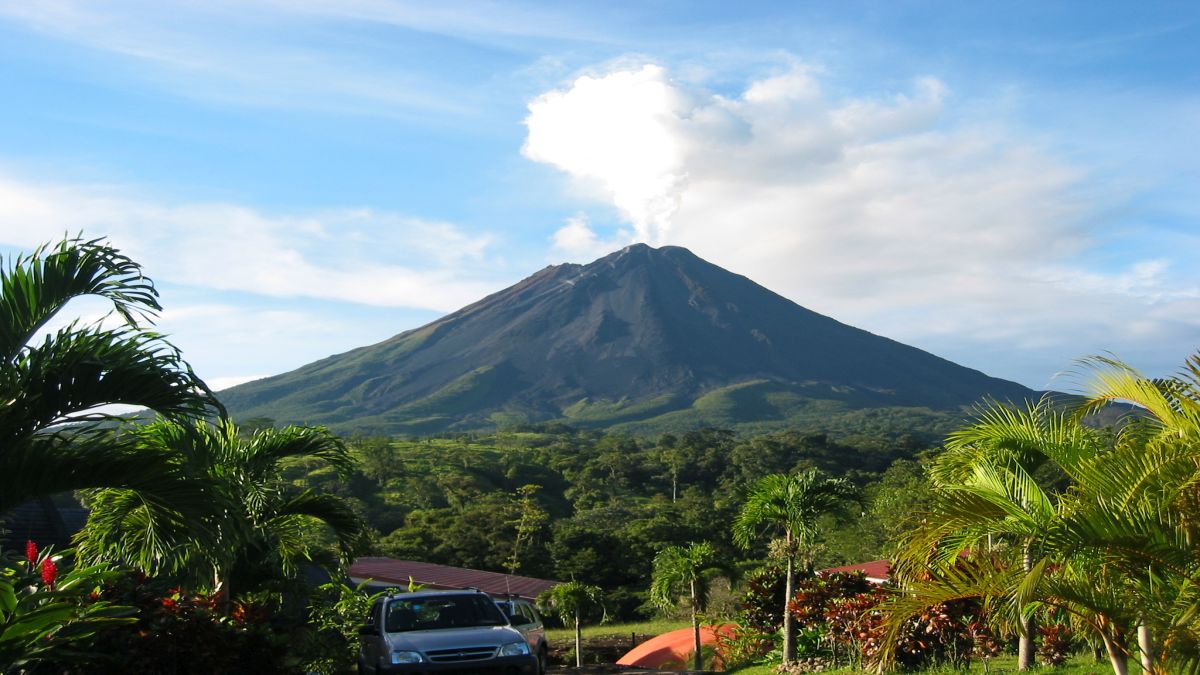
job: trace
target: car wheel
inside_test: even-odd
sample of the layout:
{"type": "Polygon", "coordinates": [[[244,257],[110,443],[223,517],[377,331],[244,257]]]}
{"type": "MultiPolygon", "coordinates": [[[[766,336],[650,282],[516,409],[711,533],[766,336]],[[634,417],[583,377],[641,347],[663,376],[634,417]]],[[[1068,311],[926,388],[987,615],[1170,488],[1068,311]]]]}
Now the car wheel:
{"type": "Polygon", "coordinates": [[[542,646],[538,651],[537,660],[537,669],[538,675],[545,675],[547,668],[547,662],[548,660],[546,647],[542,646]]]}

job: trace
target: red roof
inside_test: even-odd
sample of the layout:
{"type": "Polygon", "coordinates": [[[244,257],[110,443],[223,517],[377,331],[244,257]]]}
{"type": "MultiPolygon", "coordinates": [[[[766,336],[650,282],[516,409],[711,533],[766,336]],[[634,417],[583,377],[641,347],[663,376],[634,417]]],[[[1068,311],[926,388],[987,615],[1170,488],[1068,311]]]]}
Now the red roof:
{"type": "Polygon", "coordinates": [[[868,580],[880,583],[887,581],[889,579],[890,567],[890,561],[885,559],[849,565],[842,566],[821,570],[820,574],[841,573],[847,573],[860,572],[864,573],[868,580]]]}
{"type": "Polygon", "coordinates": [[[474,588],[493,595],[513,595],[532,600],[544,591],[562,582],[441,565],[416,561],[400,560],[381,557],[361,557],[350,566],[349,575],[354,584],[369,579],[377,585],[394,585],[402,590],[406,588],[411,580],[427,588],[436,589],[457,589],[474,588]]]}

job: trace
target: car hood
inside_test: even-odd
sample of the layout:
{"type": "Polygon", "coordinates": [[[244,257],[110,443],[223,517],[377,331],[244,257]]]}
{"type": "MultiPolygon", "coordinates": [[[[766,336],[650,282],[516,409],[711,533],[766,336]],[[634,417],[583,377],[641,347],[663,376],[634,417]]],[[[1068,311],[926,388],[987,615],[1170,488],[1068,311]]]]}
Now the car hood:
{"type": "Polygon", "coordinates": [[[524,642],[524,637],[516,630],[508,626],[488,626],[484,627],[474,627],[411,631],[388,633],[387,637],[392,649],[421,651],[476,646],[495,646],[517,642],[524,642]]]}

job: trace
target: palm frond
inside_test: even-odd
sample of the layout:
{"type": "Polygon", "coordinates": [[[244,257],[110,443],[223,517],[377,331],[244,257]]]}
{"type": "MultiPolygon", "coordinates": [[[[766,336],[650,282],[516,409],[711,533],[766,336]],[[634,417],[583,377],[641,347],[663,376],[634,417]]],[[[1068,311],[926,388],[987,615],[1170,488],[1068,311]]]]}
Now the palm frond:
{"type": "Polygon", "coordinates": [[[94,411],[99,406],[118,404],[146,407],[163,415],[200,417],[221,409],[206,386],[191,370],[176,349],[156,334],[137,331],[81,328],[73,324],[46,337],[42,343],[25,349],[7,371],[3,384],[10,403],[0,413],[0,429],[9,435],[9,443],[15,443],[55,424],[101,419],[107,417],[94,411]]]}
{"type": "Polygon", "coordinates": [[[309,427],[290,426],[280,429],[268,429],[257,432],[244,446],[243,455],[239,460],[248,476],[259,477],[267,475],[276,470],[282,460],[289,458],[304,457],[320,459],[330,464],[343,476],[350,474],[356,466],[356,462],[342,440],[321,427],[309,427]]]}
{"type": "Polygon", "coordinates": [[[275,511],[275,516],[266,522],[266,530],[275,531],[277,526],[289,527],[293,525],[287,521],[298,519],[302,522],[310,522],[315,521],[329,528],[336,538],[344,562],[348,562],[361,551],[365,543],[366,525],[362,518],[352,510],[346,501],[335,495],[305,490],[282,503],[275,511]]]}
{"type": "Polygon", "coordinates": [[[84,296],[99,296],[111,302],[115,311],[131,326],[152,321],[160,306],[157,300],[158,294],[152,281],[144,276],[139,265],[100,239],[86,240],[76,237],[64,239],[55,245],[41,245],[31,254],[10,259],[0,272],[0,355],[10,363],[39,329],[72,299],[84,296]]]}
{"type": "Polygon", "coordinates": [[[181,472],[179,466],[162,454],[141,448],[119,434],[95,429],[88,432],[75,432],[65,439],[49,435],[38,436],[28,442],[5,449],[0,455],[0,513],[38,496],[91,488],[119,487],[138,491],[149,501],[197,509],[211,507],[214,495],[210,484],[181,472]]]}

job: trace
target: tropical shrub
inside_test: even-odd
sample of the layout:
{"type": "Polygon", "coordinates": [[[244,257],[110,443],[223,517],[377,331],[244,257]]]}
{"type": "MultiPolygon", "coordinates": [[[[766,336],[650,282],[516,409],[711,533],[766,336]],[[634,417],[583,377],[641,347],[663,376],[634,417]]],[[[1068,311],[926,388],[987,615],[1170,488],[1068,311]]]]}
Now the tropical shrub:
{"type": "Polygon", "coordinates": [[[234,674],[271,673],[294,673],[300,670],[292,639],[299,625],[280,617],[278,597],[241,598],[226,616],[221,596],[189,592],[133,571],[108,577],[89,597],[95,606],[118,604],[136,609],[134,620],[108,629],[96,644],[87,665],[74,667],[73,672],[92,673],[111,673],[115,663],[127,672],[168,672],[182,675],[219,672],[234,674]]]}
{"type": "Polygon", "coordinates": [[[372,595],[365,592],[365,582],[355,587],[342,583],[329,583],[316,587],[311,596],[308,622],[310,633],[303,648],[304,660],[303,668],[306,673],[316,673],[327,675],[346,672],[358,655],[358,630],[362,625],[372,603],[387,590],[372,595]]]}
{"type": "Polygon", "coordinates": [[[785,570],[776,564],[759,569],[749,574],[745,580],[745,588],[738,622],[763,634],[777,634],[783,623],[783,608],[785,604],[785,570]]]}
{"type": "Polygon", "coordinates": [[[1048,624],[1038,628],[1040,642],[1037,652],[1037,656],[1040,663],[1046,666],[1055,667],[1062,665],[1070,656],[1074,649],[1072,635],[1069,626],[1062,624],[1048,624]]]}
{"type": "Polygon", "coordinates": [[[133,608],[98,598],[96,594],[101,585],[116,573],[102,565],[83,568],[74,568],[66,557],[39,550],[34,542],[28,542],[24,560],[6,556],[0,563],[0,664],[28,670],[44,667],[50,663],[92,663],[103,658],[96,645],[97,635],[122,624],[132,622],[133,608]]]}

